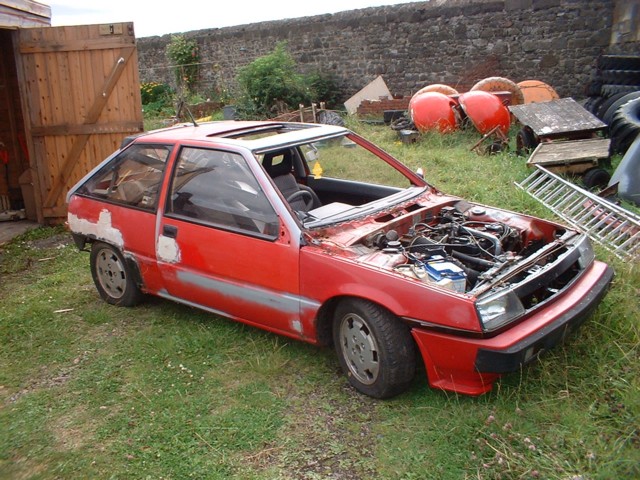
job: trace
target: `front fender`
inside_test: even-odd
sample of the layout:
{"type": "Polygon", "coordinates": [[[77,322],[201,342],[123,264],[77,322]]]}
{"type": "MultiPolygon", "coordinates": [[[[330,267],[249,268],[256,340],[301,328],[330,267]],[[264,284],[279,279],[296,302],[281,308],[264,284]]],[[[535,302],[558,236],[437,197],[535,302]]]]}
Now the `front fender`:
{"type": "Polygon", "coordinates": [[[328,254],[318,247],[305,247],[301,249],[300,272],[300,282],[301,296],[315,300],[319,305],[324,304],[337,297],[357,297],[371,301],[385,308],[398,317],[407,318],[445,327],[473,332],[481,332],[473,297],[461,294],[407,277],[384,268],[375,267],[350,259],[328,254]]]}

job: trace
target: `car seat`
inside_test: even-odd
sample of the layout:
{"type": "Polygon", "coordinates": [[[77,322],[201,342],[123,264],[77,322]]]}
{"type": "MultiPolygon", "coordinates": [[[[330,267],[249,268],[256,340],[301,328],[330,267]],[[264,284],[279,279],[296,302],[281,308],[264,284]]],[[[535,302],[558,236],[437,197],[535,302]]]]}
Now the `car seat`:
{"type": "Polygon", "coordinates": [[[274,152],[270,152],[265,154],[262,162],[263,166],[294,211],[307,211],[322,206],[317,194],[309,187],[298,183],[292,172],[293,164],[293,154],[291,149],[274,152]],[[307,194],[299,192],[309,192],[307,194]]]}

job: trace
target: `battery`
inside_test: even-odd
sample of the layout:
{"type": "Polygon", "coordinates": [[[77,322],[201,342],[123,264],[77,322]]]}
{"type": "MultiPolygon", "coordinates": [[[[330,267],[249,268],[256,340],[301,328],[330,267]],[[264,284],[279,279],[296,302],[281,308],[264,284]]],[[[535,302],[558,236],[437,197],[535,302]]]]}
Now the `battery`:
{"type": "Polygon", "coordinates": [[[466,288],[466,275],[463,269],[454,263],[446,260],[443,256],[435,255],[424,261],[423,262],[424,266],[430,281],[443,287],[460,293],[464,293],[466,288]]]}

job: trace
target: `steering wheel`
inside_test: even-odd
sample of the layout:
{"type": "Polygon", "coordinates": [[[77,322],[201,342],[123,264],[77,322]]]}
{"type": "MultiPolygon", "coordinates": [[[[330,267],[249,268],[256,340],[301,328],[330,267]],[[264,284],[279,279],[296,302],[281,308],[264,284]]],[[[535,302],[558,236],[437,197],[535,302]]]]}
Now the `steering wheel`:
{"type": "Polygon", "coordinates": [[[298,199],[302,199],[305,205],[304,206],[305,211],[311,210],[314,202],[313,195],[307,190],[299,190],[285,198],[290,205],[294,201],[298,199]]]}

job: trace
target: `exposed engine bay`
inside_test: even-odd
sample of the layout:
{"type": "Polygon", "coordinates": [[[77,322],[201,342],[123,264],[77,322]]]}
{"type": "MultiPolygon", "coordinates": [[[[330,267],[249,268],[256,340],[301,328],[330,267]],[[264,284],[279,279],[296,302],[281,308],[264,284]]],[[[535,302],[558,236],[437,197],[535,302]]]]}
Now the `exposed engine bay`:
{"type": "Polygon", "coordinates": [[[388,260],[385,265],[402,274],[428,282],[459,293],[477,294],[495,288],[499,278],[502,285],[518,282],[539,271],[568,251],[567,240],[576,236],[573,232],[562,230],[545,233],[517,227],[491,217],[486,212],[483,207],[477,206],[470,208],[464,212],[452,206],[444,206],[437,215],[414,224],[404,232],[392,228],[369,237],[367,246],[386,256],[388,260]]]}

